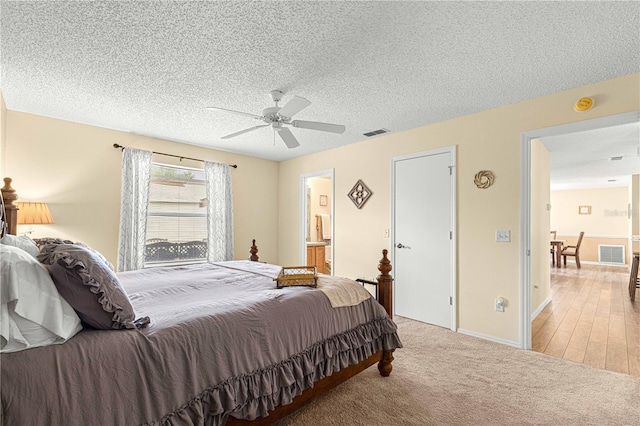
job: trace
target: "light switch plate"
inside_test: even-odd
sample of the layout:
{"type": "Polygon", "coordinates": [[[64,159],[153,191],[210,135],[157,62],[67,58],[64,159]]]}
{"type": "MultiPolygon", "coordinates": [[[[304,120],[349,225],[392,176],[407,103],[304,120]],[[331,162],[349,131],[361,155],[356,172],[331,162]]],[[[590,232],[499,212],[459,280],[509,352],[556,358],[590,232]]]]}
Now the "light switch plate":
{"type": "Polygon", "coordinates": [[[510,230],[497,230],[496,233],[496,241],[499,242],[510,242],[510,230]]]}

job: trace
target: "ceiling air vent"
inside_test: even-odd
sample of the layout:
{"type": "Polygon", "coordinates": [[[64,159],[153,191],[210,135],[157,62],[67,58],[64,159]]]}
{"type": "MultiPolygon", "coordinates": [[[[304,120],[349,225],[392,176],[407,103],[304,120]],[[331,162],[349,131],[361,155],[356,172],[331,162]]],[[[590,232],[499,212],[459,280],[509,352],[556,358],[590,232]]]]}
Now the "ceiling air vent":
{"type": "Polygon", "coordinates": [[[382,128],[380,129],[365,133],[362,135],[369,137],[375,136],[381,134],[391,132],[387,129],[382,128]]]}
{"type": "Polygon", "coordinates": [[[610,161],[618,161],[623,159],[623,156],[613,156],[615,157],[610,157],[610,161]]]}

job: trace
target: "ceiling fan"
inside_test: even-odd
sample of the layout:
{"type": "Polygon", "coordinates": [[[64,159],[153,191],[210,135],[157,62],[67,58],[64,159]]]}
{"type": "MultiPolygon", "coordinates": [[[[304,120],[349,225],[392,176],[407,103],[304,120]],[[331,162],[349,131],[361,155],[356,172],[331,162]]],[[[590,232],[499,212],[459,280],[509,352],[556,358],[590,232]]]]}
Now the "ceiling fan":
{"type": "Polygon", "coordinates": [[[276,90],[270,92],[270,96],[275,103],[275,107],[268,107],[262,111],[262,115],[258,115],[217,107],[206,107],[210,110],[218,110],[239,115],[251,117],[262,121],[266,123],[236,132],[222,137],[222,139],[229,139],[260,128],[271,126],[278,134],[288,148],[294,148],[299,146],[300,144],[293,134],[286,126],[329,132],[340,134],[346,130],[346,126],[342,125],[310,121],[296,120],[292,120],[293,116],[311,104],[307,99],[297,96],[295,96],[282,107],[278,107],[278,103],[282,98],[283,92],[276,90]]]}

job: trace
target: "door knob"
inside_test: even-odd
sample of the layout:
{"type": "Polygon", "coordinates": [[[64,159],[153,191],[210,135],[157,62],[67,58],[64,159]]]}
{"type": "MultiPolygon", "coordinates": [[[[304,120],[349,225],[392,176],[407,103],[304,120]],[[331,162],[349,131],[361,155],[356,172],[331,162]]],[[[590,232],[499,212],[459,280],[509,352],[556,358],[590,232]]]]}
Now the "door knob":
{"type": "Polygon", "coordinates": [[[411,249],[411,247],[403,245],[402,243],[398,243],[396,246],[397,248],[402,249],[402,248],[411,249]]]}

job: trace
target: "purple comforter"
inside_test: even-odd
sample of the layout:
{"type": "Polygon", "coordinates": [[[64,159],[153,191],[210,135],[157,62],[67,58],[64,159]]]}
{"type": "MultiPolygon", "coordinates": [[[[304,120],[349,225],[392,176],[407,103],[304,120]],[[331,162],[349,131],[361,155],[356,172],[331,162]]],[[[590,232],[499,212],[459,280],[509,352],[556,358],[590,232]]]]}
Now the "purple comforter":
{"type": "Polygon", "coordinates": [[[393,350],[401,346],[394,324],[373,297],[354,306],[333,308],[323,291],[306,287],[276,289],[272,279],[278,267],[250,262],[232,262],[228,264],[203,264],[120,273],[119,277],[131,300],[137,315],[151,317],[150,327],[140,330],[84,330],[64,344],[0,355],[2,425],[132,425],[145,424],[202,425],[224,424],[228,416],[250,419],[265,415],[276,406],[287,403],[318,380],[349,365],[354,364],[382,349],[393,350]]]}

